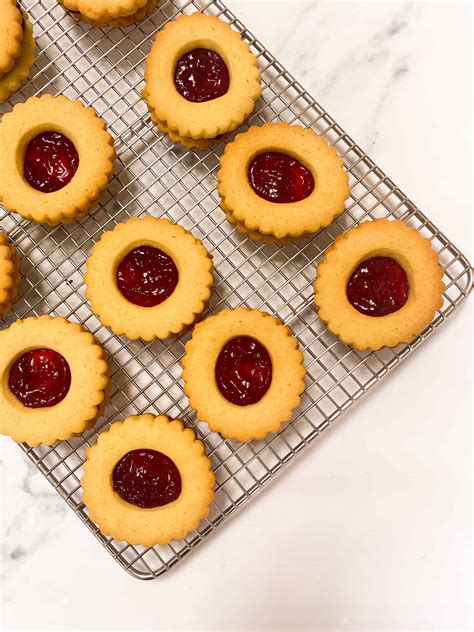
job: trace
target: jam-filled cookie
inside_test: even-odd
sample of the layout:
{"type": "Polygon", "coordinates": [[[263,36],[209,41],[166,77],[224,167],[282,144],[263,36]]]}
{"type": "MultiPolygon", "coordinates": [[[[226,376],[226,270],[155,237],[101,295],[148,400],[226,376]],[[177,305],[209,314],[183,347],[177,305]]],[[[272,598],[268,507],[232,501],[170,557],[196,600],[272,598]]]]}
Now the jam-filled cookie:
{"type": "Polygon", "coordinates": [[[108,367],[104,351],[92,335],[84,330],[80,325],[59,317],[41,316],[17,321],[7,329],[0,332],[0,378],[2,386],[0,390],[0,433],[11,436],[16,442],[25,442],[32,446],[47,444],[66,439],[91,427],[105,408],[109,384],[108,367]]]}
{"type": "Polygon", "coordinates": [[[22,83],[29,77],[30,71],[34,61],[34,52],[36,44],[34,37],[31,23],[25,11],[22,11],[24,33],[20,55],[16,59],[10,71],[5,74],[0,76],[0,101],[4,101],[15,92],[16,92],[22,83]]]}
{"type": "Polygon", "coordinates": [[[0,230],[0,318],[11,310],[12,304],[17,296],[17,288],[20,278],[20,261],[17,255],[16,249],[11,243],[6,234],[0,230]]]}
{"type": "Polygon", "coordinates": [[[17,5],[16,0],[0,0],[0,78],[10,72],[21,53],[22,49],[22,42],[24,35],[21,12],[17,5]]]}
{"type": "Polygon", "coordinates": [[[158,34],[147,61],[145,75],[146,86],[142,94],[149,107],[152,119],[161,130],[169,133],[171,139],[190,147],[206,149],[213,140],[218,140],[220,136],[236,129],[251,113],[261,93],[260,74],[257,60],[239,34],[223,21],[213,16],[206,16],[200,13],[182,15],[170,22],[158,34]]]}
{"type": "Polygon", "coordinates": [[[102,121],[93,109],[63,96],[45,95],[41,97],[33,97],[13,108],[12,112],[4,115],[0,124],[0,200],[7,210],[20,214],[23,218],[54,226],[63,223],[70,223],[85,215],[107,187],[112,174],[115,155],[113,140],[102,121]]]}
{"type": "Polygon", "coordinates": [[[320,319],[327,324],[328,329],[345,343],[359,350],[377,350],[384,346],[392,347],[402,342],[409,342],[428,325],[443,302],[443,270],[439,263],[439,255],[433,250],[429,240],[422,237],[416,229],[409,227],[400,220],[379,219],[371,222],[365,222],[337,238],[318,267],[315,285],[315,301],[320,319]]]}
{"type": "Polygon", "coordinates": [[[252,127],[226,146],[218,176],[218,189],[221,199],[221,207],[240,231],[248,233],[252,238],[269,241],[294,240],[328,225],[344,210],[345,201],[349,195],[348,177],[334,147],[329,146],[325,138],[317,136],[312,130],[285,123],[267,123],[260,127],[252,127]]]}
{"type": "MultiPolygon", "coordinates": [[[[144,4],[140,2],[141,7],[137,9],[130,14],[114,17],[103,11],[99,14],[103,17],[98,17],[98,8],[104,9],[105,4],[99,7],[98,3],[85,2],[82,0],[58,0],[65,8],[71,11],[82,21],[97,27],[104,27],[108,26],[115,27],[126,27],[134,25],[142,21],[156,10],[157,0],[146,0],[144,4]]],[[[116,5],[112,8],[117,9],[118,5],[116,5]]]]}
{"type": "Polygon", "coordinates": [[[283,325],[280,320],[264,312],[243,308],[226,309],[198,324],[194,329],[192,338],[186,345],[186,352],[183,359],[185,390],[191,407],[195,409],[200,420],[207,422],[212,430],[227,438],[234,438],[245,441],[264,438],[268,433],[277,431],[282,424],[290,419],[293,411],[299,404],[304,387],[305,369],[303,365],[303,356],[298,347],[298,342],[289,328],[283,325]]]}
{"type": "Polygon", "coordinates": [[[98,525],[103,535],[135,545],[151,546],[168,544],[172,539],[182,539],[191,531],[197,528],[202,519],[206,517],[214,497],[213,487],[215,482],[210,461],[204,452],[204,446],[191,429],[185,428],[181,420],[169,420],[166,416],[145,415],[128,417],[125,421],[114,423],[110,430],[102,433],[95,444],[88,451],[81,484],[84,490],[83,500],[88,510],[91,520],[98,525]]]}
{"type": "Polygon", "coordinates": [[[157,338],[163,339],[176,335],[193,323],[206,307],[211,295],[213,283],[213,270],[212,259],[203,244],[188,231],[166,219],[159,219],[150,216],[143,218],[133,218],[103,234],[88,260],[85,281],[87,286],[86,295],[91,304],[91,308],[105,326],[110,327],[118,336],[123,334],[132,339],[151,340],[157,338]]]}

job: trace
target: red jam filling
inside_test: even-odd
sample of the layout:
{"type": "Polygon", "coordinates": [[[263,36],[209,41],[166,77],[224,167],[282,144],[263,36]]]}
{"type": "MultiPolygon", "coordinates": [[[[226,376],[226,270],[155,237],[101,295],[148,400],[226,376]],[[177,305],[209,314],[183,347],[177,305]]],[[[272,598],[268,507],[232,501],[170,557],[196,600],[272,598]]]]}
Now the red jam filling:
{"type": "Polygon", "coordinates": [[[132,250],[123,258],[118,267],[116,277],[119,290],[128,301],[143,307],[153,307],[165,301],[174,291],[179,279],[179,274],[173,259],[156,247],[144,245],[132,250]]]}
{"type": "Polygon", "coordinates": [[[69,365],[63,356],[54,350],[46,348],[39,348],[27,352],[15,361],[9,371],[8,384],[10,390],[24,406],[31,408],[41,408],[54,406],[63,400],[69,390],[71,382],[71,375],[69,365]]]}
{"type": "Polygon", "coordinates": [[[30,186],[39,191],[49,193],[60,190],[71,181],[77,170],[79,163],[79,156],[75,146],[70,139],[58,132],[43,132],[31,140],[27,146],[24,158],[24,177],[30,186]]]}
{"type": "Polygon", "coordinates": [[[391,257],[377,256],[368,259],[359,264],[352,274],[347,284],[346,293],[349,301],[360,313],[371,316],[384,316],[397,311],[404,306],[408,298],[409,286],[407,275],[403,268],[391,257]]]}
{"type": "Polygon", "coordinates": [[[312,173],[296,159],[288,155],[277,152],[268,152],[257,155],[252,161],[248,169],[248,178],[251,186],[257,195],[268,201],[278,203],[289,203],[301,201],[311,194],[315,185],[312,173]]]}
{"type": "Polygon", "coordinates": [[[257,340],[248,336],[239,336],[230,340],[222,349],[218,357],[215,368],[215,375],[218,388],[221,393],[228,401],[239,406],[244,406],[254,404],[261,400],[270,387],[272,376],[272,364],[270,356],[266,348],[257,340]]]}
{"type": "Polygon", "coordinates": [[[219,98],[227,93],[230,83],[229,71],[222,57],[214,51],[204,48],[196,48],[184,54],[178,61],[175,68],[174,81],[178,93],[190,102],[199,103],[219,98]]]}
{"type": "Polygon", "coordinates": [[[174,501],[180,496],[182,487],[181,476],[175,464],[169,457],[158,451],[147,449],[137,449],[127,453],[118,461],[113,471],[113,488],[124,501],[142,508],[151,508],[163,506],[174,501]]]}

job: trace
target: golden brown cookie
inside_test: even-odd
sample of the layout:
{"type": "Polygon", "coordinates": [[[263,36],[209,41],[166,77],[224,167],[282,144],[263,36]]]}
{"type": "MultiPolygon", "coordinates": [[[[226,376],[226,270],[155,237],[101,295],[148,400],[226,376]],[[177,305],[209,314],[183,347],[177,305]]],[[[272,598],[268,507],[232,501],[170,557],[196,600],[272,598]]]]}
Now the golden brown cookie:
{"type": "Polygon", "coordinates": [[[210,462],[204,451],[204,446],[191,429],[185,428],[181,420],[171,420],[167,417],[147,414],[140,416],[132,416],[121,422],[115,422],[109,431],[101,433],[96,444],[89,449],[81,483],[84,490],[83,500],[88,510],[91,520],[97,524],[103,535],[134,545],[154,546],[167,544],[174,539],[181,539],[198,527],[201,520],[206,517],[214,497],[213,488],[215,481],[210,462]]]}
{"type": "Polygon", "coordinates": [[[211,295],[213,282],[212,259],[203,244],[188,231],[166,219],[159,219],[149,216],[141,219],[133,218],[103,234],[88,260],[85,281],[87,286],[86,295],[91,304],[91,308],[105,326],[109,327],[118,335],[125,334],[128,338],[149,340],[174,336],[193,323],[206,307],[211,295]]]}
{"type": "Polygon", "coordinates": [[[34,61],[34,54],[36,43],[34,37],[31,23],[25,11],[22,11],[24,23],[24,36],[22,42],[21,52],[9,72],[0,77],[0,101],[4,101],[11,95],[16,92],[22,83],[29,77],[30,71],[34,61]]]}
{"type": "Polygon", "coordinates": [[[205,16],[199,12],[191,15],[182,15],[170,22],[158,34],[148,57],[145,74],[146,86],[142,93],[152,114],[152,120],[167,128],[176,138],[197,140],[212,139],[236,129],[251,113],[261,93],[260,74],[257,60],[239,34],[223,21],[213,16],[205,16]]]}
{"type": "Polygon", "coordinates": [[[0,124],[0,199],[6,210],[18,213],[24,218],[54,226],[63,223],[73,222],[87,213],[107,186],[112,173],[115,154],[112,138],[106,129],[105,124],[91,107],[87,108],[78,101],[73,101],[63,96],[44,95],[40,97],[33,97],[13,108],[12,112],[4,115],[0,124]]]}
{"type": "Polygon", "coordinates": [[[218,190],[221,197],[223,210],[251,235],[257,233],[279,239],[293,239],[315,232],[331,223],[344,209],[344,204],[349,195],[348,177],[334,147],[329,146],[325,139],[316,135],[312,130],[285,123],[267,123],[260,127],[252,127],[226,146],[218,176],[218,190]]]}
{"type": "Polygon", "coordinates": [[[11,310],[12,304],[18,295],[17,287],[20,280],[20,261],[18,257],[16,249],[11,243],[6,233],[0,230],[0,318],[11,310]]]}
{"type": "Polygon", "coordinates": [[[31,447],[42,443],[49,444],[66,439],[91,427],[102,413],[107,400],[106,393],[109,385],[108,368],[104,351],[92,335],[84,330],[80,325],[61,318],[42,316],[18,320],[6,330],[0,331],[0,377],[2,384],[0,392],[0,433],[11,436],[16,442],[27,442],[31,447]]]}
{"type": "Polygon", "coordinates": [[[11,70],[21,53],[23,36],[24,36],[21,12],[17,5],[16,0],[0,0],[0,78],[11,70]]]}
{"type": "Polygon", "coordinates": [[[127,27],[137,24],[142,21],[156,10],[157,4],[157,0],[148,0],[144,6],[131,15],[116,18],[108,17],[98,20],[94,20],[80,12],[78,6],[78,0],[58,0],[64,7],[70,10],[82,21],[99,28],[108,26],[113,27],[127,27]]]}
{"type": "Polygon", "coordinates": [[[303,365],[303,356],[298,347],[298,342],[289,328],[283,325],[280,320],[264,312],[241,307],[236,309],[226,309],[198,324],[194,329],[191,340],[187,343],[183,364],[184,389],[191,407],[195,409],[200,420],[208,423],[211,429],[227,438],[234,438],[245,441],[264,438],[268,433],[278,431],[281,425],[291,419],[292,412],[299,404],[301,394],[304,390],[304,379],[306,371],[303,365]]]}
{"type": "Polygon", "coordinates": [[[79,12],[85,18],[93,22],[98,23],[128,17],[136,13],[146,6],[148,0],[69,0],[63,1],[63,5],[70,10],[79,12]]]}
{"type": "Polygon", "coordinates": [[[384,346],[392,347],[402,342],[409,342],[427,326],[443,303],[442,294],[445,288],[442,280],[443,274],[438,255],[432,248],[429,240],[422,237],[416,229],[409,227],[400,220],[379,219],[371,222],[365,222],[336,238],[332,247],[327,250],[324,258],[318,266],[315,288],[315,301],[320,319],[327,324],[328,329],[345,343],[359,350],[377,350],[384,346]]]}

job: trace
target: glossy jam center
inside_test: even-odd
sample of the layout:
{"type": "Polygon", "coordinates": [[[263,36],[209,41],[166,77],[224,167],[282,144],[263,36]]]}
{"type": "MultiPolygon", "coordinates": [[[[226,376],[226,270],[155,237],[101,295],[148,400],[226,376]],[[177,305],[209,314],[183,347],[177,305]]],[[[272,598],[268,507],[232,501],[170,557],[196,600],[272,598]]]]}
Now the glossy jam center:
{"type": "Polygon", "coordinates": [[[184,54],[178,61],[176,65],[174,79],[176,88],[179,94],[189,101],[197,103],[209,101],[225,95],[229,88],[230,82],[229,71],[222,57],[214,51],[204,48],[196,48],[184,54]]]}
{"type": "Polygon", "coordinates": [[[404,306],[408,298],[409,290],[408,278],[403,268],[391,257],[377,256],[368,259],[359,264],[352,274],[348,282],[346,290],[348,300],[360,313],[371,316],[384,316],[397,311],[404,306]]]}
{"type": "Polygon", "coordinates": [[[38,348],[24,354],[16,360],[10,369],[8,380],[8,385],[10,390],[24,406],[31,408],[41,408],[54,406],[63,400],[69,390],[71,382],[71,375],[69,365],[63,356],[54,350],[46,348],[38,348]]]}
{"type": "Polygon", "coordinates": [[[181,476],[175,464],[169,457],[158,451],[147,449],[138,449],[129,452],[122,457],[115,466],[113,473],[113,490],[119,494],[122,499],[131,504],[144,508],[152,508],[162,506],[172,502],[180,496],[182,487],[181,476]]]}
{"type": "Polygon", "coordinates": [[[224,346],[218,357],[215,368],[215,375],[218,388],[222,395],[233,404],[244,406],[256,403],[261,400],[269,388],[272,380],[272,364],[270,356],[266,348],[256,339],[246,336],[240,336],[232,339],[224,346]]]}
{"type": "Polygon", "coordinates": [[[163,302],[174,292],[179,279],[179,273],[173,260],[161,250],[153,246],[143,245],[132,250],[123,258],[118,267],[116,275],[119,290],[128,301],[143,307],[153,307],[163,302]]]}
{"type": "Polygon", "coordinates": [[[248,178],[251,186],[255,193],[265,200],[277,203],[288,203],[297,202],[304,199],[310,195],[314,188],[314,179],[312,173],[296,159],[280,152],[268,152],[257,155],[252,161],[248,169],[248,178]]]}
{"type": "Polygon", "coordinates": [[[24,158],[24,177],[30,186],[39,191],[49,193],[60,190],[71,181],[77,170],[79,163],[79,156],[75,146],[70,139],[58,132],[43,132],[31,140],[27,146],[24,158]]]}

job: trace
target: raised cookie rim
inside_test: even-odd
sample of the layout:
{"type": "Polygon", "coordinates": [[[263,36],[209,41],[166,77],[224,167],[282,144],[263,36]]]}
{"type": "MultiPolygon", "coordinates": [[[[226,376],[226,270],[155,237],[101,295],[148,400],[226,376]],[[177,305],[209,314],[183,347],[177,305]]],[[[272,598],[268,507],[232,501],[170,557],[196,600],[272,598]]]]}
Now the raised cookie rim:
{"type": "Polygon", "coordinates": [[[183,369],[184,391],[188,397],[190,406],[195,409],[199,419],[207,423],[211,429],[226,438],[234,438],[243,442],[253,439],[261,439],[271,432],[277,432],[282,424],[290,420],[293,410],[300,404],[300,396],[304,390],[304,379],[306,372],[298,341],[291,330],[278,319],[265,312],[242,307],[234,309],[226,309],[204,320],[195,327],[191,338],[187,343],[182,361],[183,369]],[[243,335],[252,336],[265,346],[272,360],[272,381],[269,389],[260,401],[252,405],[240,407],[226,400],[217,387],[215,376],[215,364],[222,347],[232,338],[243,335]]]}
{"type": "Polygon", "coordinates": [[[110,536],[119,541],[126,541],[133,545],[151,546],[168,544],[172,539],[182,539],[191,531],[195,530],[203,518],[207,516],[214,497],[213,489],[215,478],[211,468],[211,463],[204,450],[204,445],[190,428],[186,428],[180,419],[171,420],[163,415],[144,414],[140,416],[132,416],[120,422],[115,422],[109,430],[101,433],[96,443],[88,451],[81,483],[84,491],[83,500],[88,510],[91,520],[97,524],[103,535],[110,536]],[[169,456],[177,466],[183,483],[181,495],[173,502],[157,508],[141,508],[128,503],[112,490],[112,472],[118,460],[131,450],[141,448],[155,449],[169,456]]]}
{"type": "Polygon", "coordinates": [[[84,279],[86,286],[86,296],[90,302],[92,311],[98,316],[104,326],[110,327],[117,335],[125,335],[131,339],[151,340],[157,338],[164,339],[178,334],[186,327],[192,325],[208,304],[214,283],[212,258],[201,241],[181,226],[166,219],[149,216],[142,218],[131,218],[127,222],[118,224],[110,231],[105,232],[95,246],[86,263],[87,270],[84,279]],[[171,256],[178,269],[179,279],[175,290],[171,296],[157,306],[146,308],[132,304],[120,292],[115,281],[115,271],[119,262],[128,252],[140,244],[155,245],[171,256]]]}
{"type": "Polygon", "coordinates": [[[22,10],[25,28],[21,52],[10,71],[4,75],[0,77],[0,102],[4,101],[17,91],[21,84],[28,78],[32,66],[34,62],[34,54],[36,46],[36,41],[33,35],[33,31],[31,23],[26,12],[22,10]]]}
{"type": "Polygon", "coordinates": [[[403,342],[408,343],[429,324],[443,303],[442,295],[445,288],[442,278],[444,272],[439,262],[439,256],[433,249],[429,240],[421,236],[415,228],[407,226],[402,220],[377,219],[373,221],[367,221],[337,237],[318,266],[314,298],[319,318],[325,323],[330,331],[345,343],[359,350],[377,350],[384,346],[393,347],[403,342]],[[372,256],[387,256],[396,260],[403,268],[408,276],[409,288],[408,300],[401,309],[385,316],[377,317],[361,314],[349,302],[346,295],[347,280],[359,263],[372,256]]]}

